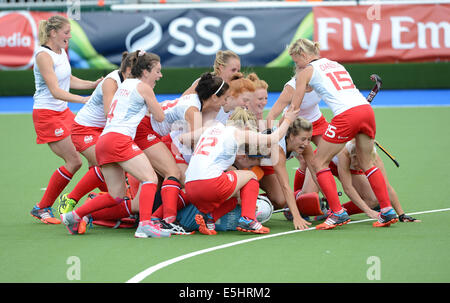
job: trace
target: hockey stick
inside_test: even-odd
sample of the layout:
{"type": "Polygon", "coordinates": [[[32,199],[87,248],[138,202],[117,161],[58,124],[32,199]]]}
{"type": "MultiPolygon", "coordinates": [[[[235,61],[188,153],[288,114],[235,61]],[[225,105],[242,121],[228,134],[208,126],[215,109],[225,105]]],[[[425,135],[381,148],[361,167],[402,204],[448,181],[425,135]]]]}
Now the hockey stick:
{"type": "MultiPolygon", "coordinates": [[[[371,80],[375,82],[374,86],[367,97],[367,100],[370,104],[374,98],[381,88],[382,82],[381,77],[376,74],[372,74],[370,77],[371,80]]],[[[394,163],[399,168],[399,164],[395,157],[390,154],[383,146],[376,141],[375,142],[376,146],[382,150],[394,163]]]]}
{"type": "Polygon", "coordinates": [[[371,80],[375,82],[375,84],[374,86],[367,97],[367,101],[370,103],[371,103],[373,99],[381,88],[382,82],[381,78],[376,74],[372,74],[370,77],[371,80]]]}

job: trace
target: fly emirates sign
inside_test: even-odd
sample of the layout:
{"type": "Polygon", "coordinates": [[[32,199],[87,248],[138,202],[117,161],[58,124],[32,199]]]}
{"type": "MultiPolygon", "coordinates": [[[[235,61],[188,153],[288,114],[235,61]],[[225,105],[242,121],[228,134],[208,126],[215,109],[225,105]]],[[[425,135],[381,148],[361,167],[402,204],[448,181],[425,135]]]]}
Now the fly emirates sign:
{"type": "Polygon", "coordinates": [[[321,49],[321,56],[334,60],[344,62],[381,62],[450,60],[450,5],[375,5],[369,6],[345,7],[314,7],[315,20],[314,25],[314,39],[320,43],[321,49]]]}

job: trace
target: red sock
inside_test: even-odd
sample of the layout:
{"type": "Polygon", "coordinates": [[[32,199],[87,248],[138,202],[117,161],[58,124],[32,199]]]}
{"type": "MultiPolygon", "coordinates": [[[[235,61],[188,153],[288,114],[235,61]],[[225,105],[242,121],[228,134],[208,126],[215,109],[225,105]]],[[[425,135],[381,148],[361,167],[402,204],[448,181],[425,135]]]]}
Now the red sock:
{"type": "Polygon", "coordinates": [[[259,192],[259,183],[256,179],[251,179],[247,184],[242,187],[240,191],[241,203],[242,210],[241,211],[241,216],[251,219],[255,220],[256,207],[256,203],[259,192]]]}
{"type": "Polygon", "coordinates": [[[344,208],[345,208],[349,216],[350,215],[356,214],[363,213],[363,211],[351,201],[349,201],[341,206],[344,208]]]}
{"type": "MultiPolygon", "coordinates": [[[[184,192],[180,190],[179,194],[178,195],[177,207],[177,211],[184,208],[185,207],[191,203],[188,201],[186,196],[184,192]]],[[[152,215],[153,218],[157,218],[162,219],[163,217],[163,205],[161,205],[152,215]]]]}
{"type": "Polygon", "coordinates": [[[372,189],[379,203],[381,209],[388,207],[391,207],[391,205],[387,188],[385,179],[382,173],[378,168],[374,166],[365,172],[365,176],[366,175],[372,189]]]}
{"type": "Polygon", "coordinates": [[[162,183],[161,190],[161,195],[163,203],[163,217],[166,222],[170,223],[175,221],[177,213],[177,207],[178,195],[180,191],[181,186],[179,182],[170,177],[162,183]]]}
{"type": "Polygon", "coordinates": [[[61,166],[53,173],[50,179],[45,192],[41,200],[37,205],[40,209],[41,208],[51,207],[56,199],[61,193],[70,181],[73,176],[73,174],[68,171],[64,166],[61,166]]]}
{"type": "Polygon", "coordinates": [[[84,196],[96,188],[101,186],[105,184],[103,176],[99,167],[95,166],[91,166],[88,171],[77,184],[72,191],[68,194],[68,198],[74,199],[74,200],[78,201],[84,196]]]}
{"type": "Polygon", "coordinates": [[[96,211],[106,208],[115,206],[120,203],[123,199],[119,198],[114,198],[108,193],[106,194],[99,195],[94,198],[90,200],[88,200],[81,206],[74,211],[75,214],[79,216],[80,219],[89,214],[91,214],[95,212],[96,211]]]}
{"type": "Polygon", "coordinates": [[[317,180],[321,189],[327,200],[331,210],[334,212],[338,212],[342,210],[337,191],[336,183],[330,169],[328,168],[320,171],[316,173],[317,180]]]}
{"type": "Polygon", "coordinates": [[[115,220],[129,217],[132,213],[131,212],[131,201],[130,199],[126,199],[119,203],[118,205],[102,209],[91,213],[93,220],[115,220]]]}
{"type": "Polygon", "coordinates": [[[152,211],[154,202],[155,194],[157,189],[157,185],[155,183],[149,182],[143,182],[141,186],[141,191],[139,197],[139,217],[141,222],[150,220],[152,216],[152,211]]]}
{"type": "Polygon", "coordinates": [[[211,214],[214,220],[215,221],[216,221],[226,214],[232,210],[237,206],[238,202],[237,198],[230,198],[223,203],[217,208],[212,211],[211,214]]]}
{"type": "Polygon", "coordinates": [[[302,189],[304,183],[305,177],[305,172],[298,168],[295,173],[294,182],[294,191],[296,191],[302,189]]]}

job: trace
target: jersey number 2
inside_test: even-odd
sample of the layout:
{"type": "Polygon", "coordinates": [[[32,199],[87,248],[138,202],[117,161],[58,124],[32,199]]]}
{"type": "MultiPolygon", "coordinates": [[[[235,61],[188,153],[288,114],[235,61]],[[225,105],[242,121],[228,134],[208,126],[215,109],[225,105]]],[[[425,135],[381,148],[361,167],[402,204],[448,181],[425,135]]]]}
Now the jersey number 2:
{"type": "Polygon", "coordinates": [[[194,156],[195,155],[199,154],[208,156],[210,152],[206,149],[208,149],[208,147],[212,147],[216,145],[218,140],[218,138],[216,137],[203,137],[200,141],[197,147],[194,152],[194,156]]]}

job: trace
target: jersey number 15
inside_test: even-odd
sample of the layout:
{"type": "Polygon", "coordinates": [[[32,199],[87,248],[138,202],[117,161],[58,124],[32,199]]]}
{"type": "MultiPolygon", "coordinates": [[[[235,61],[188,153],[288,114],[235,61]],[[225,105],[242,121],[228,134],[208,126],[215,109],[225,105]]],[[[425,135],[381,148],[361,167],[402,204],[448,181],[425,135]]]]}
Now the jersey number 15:
{"type": "Polygon", "coordinates": [[[347,71],[343,70],[345,71],[337,71],[330,73],[325,74],[331,81],[335,87],[339,92],[339,90],[350,89],[355,88],[355,85],[354,85],[350,76],[347,71]]]}

